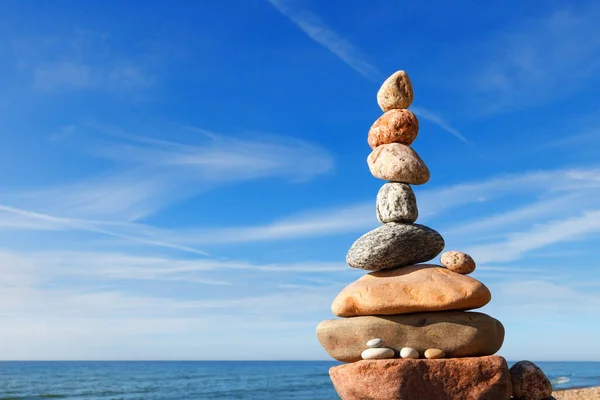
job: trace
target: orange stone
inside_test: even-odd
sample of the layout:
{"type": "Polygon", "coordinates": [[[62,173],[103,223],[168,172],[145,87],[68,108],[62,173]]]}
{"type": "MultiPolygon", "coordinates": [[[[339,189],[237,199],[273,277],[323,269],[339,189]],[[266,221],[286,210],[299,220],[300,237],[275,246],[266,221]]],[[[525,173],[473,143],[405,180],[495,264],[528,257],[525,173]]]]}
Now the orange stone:
{"type": "Polygon", "coordinates": [[[491,293],[485,285],[474,278],[454,272],[440,266],[428,264],[419,264],[400,268],[380,271],[367,274],[345,287],[334,300],[331,309],[336,316],[349,317],[364,315],[394,315],[421,312],[476,309],[485,306],[491,299],[491,293]]]}
{"type": "Polygon", "coordinates": [[[419,127],[418,119],[411,111],[403,109],[394,109],[385,113],[379,118],[375,122],[371,127],[368,134],[368,142],[372,149],[380,145],[397,142],[402,144],[409,145],[414,141],[417,136],[419,127]]]}
{"type": "Polygon", "coordinates": [[[443,399],[454,400],[508,400],[511,396],[511,383],[509,370],[505,359],[499,356],[489,356],[485,357],[429,360],[417,359],[364,360],[355,363],[332,367],[329,372],[335,388],[342,400],[439,400],[443,399]]]}

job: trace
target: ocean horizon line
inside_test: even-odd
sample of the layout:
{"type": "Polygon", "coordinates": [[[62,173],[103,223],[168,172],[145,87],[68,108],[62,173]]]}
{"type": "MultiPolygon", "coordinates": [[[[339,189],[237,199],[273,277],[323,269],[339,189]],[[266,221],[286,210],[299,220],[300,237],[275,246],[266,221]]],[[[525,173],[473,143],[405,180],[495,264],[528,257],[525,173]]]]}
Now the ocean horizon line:
{"type": "MultiPolygon", "coordinates": [[[[250,359],[240,359],[236,360],[222,359],[46,359],[29,359],[1,360],[0,358],[0,363],[17,362],[312,362],[335,363],[345,364],[344,362],[333,360],[324,360],[320,359],[316,360],[305,360],[283,359],[272,360],[250,359]]],[[[600,363],[600,360],[550,360],[528,359],[526,360],[538,363],[600,363]]],[[[510,360],[505,358],[508,363],[515,363],[526,359],[510,360]]]]}

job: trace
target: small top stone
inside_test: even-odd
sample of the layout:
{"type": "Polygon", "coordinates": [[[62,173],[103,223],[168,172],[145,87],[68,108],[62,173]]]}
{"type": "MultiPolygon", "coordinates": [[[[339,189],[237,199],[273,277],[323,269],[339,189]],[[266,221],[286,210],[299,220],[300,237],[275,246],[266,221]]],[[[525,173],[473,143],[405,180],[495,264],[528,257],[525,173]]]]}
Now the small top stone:
{"type": "Polygon", "coordinates": [[[370,340],[366,343],[367,347],[372,348],[377,348],[382,346],[383,344],[383,343],[382,339],[379,338],[375,338],[370,340]]]}
{"type": "Polygon", "coordinates": [[[541,369],[536,365],[529,361],[519,361],[510,368],[510,373],[511,377],[513,397],[520,400],[541,400],[546,399],[552,395],[552,384],[541,369]]]}
{"type": "Polygon", "coordinates": [[[405,71],[401,70],[396,72],[386,79],[377,93],[377,100],[378,104],[383,111],[386,112],[392,109],[405,109],[409,107],[413,100],[414,96],[412,86],[410,79],[405,71]]]}
{"type": "Polygon", "coordinates": [[[442,254],[440,259],[443,266],[452,271],[462,274],[468,274],[474,271],[476,267],[475,262],[471,256],[465,253],[457,251],[449,251],[442,254]]]}

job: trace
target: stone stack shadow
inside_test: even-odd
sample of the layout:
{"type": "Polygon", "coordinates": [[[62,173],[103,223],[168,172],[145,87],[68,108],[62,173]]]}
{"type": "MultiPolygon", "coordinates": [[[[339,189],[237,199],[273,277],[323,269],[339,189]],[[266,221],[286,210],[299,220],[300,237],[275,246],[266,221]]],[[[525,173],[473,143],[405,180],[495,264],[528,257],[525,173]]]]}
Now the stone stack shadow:
{"type": "Polygon", "coordinates": [[[410,146],[417,137],[419,126],[418,118],[408,109],[413,99],[412,83],[405,71],[398,71],[386,80],[377,94],[377,101],[384,114],[374,122],[367,136],[372,151],[367,160],[371,175],[386,181],[377,194],[376,215],[382,225],[358,238],[348,251],[346,260],[350,267],[371,271],[342,290],[332,303],[332,313],[340,318],[321,322],[317,328],[317,338],[333,359],[348,363],[331,368],[330,376],[338,393],[343,400],[390,399],[509,399],[511,394],[510,376],[506,360],[494,355],[501,347],[504,339],[504,328],[499,321],[483,313],[468,311],[482,307],[491,300],[491,293],[484,284],[467,275],[475,269],[475,262],[467,254],[455,251],[443,253],[440,265],[422,264],[438,257],[445,245],[443,237],[432,228],[415,223],[418,218],[417,201],[411,185],[423,185],[430,179],[430,173],[425,163],[410,146]]]}

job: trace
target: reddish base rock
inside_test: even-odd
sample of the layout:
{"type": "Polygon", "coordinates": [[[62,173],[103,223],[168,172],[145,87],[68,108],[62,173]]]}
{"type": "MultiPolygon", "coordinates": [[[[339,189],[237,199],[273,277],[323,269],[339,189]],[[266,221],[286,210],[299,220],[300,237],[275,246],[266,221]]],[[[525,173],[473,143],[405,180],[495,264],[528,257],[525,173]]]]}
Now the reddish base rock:
{"type": "Polygon", "coordinates": [[[338,393],[343,400],[506,400],[511,398],[511,381],[508,366],[504,358],[497,356],[485,356],[487,357],[442,359],[431,360],[421,359],[366,360],[330,368],[329,374],[338,393]]]}

